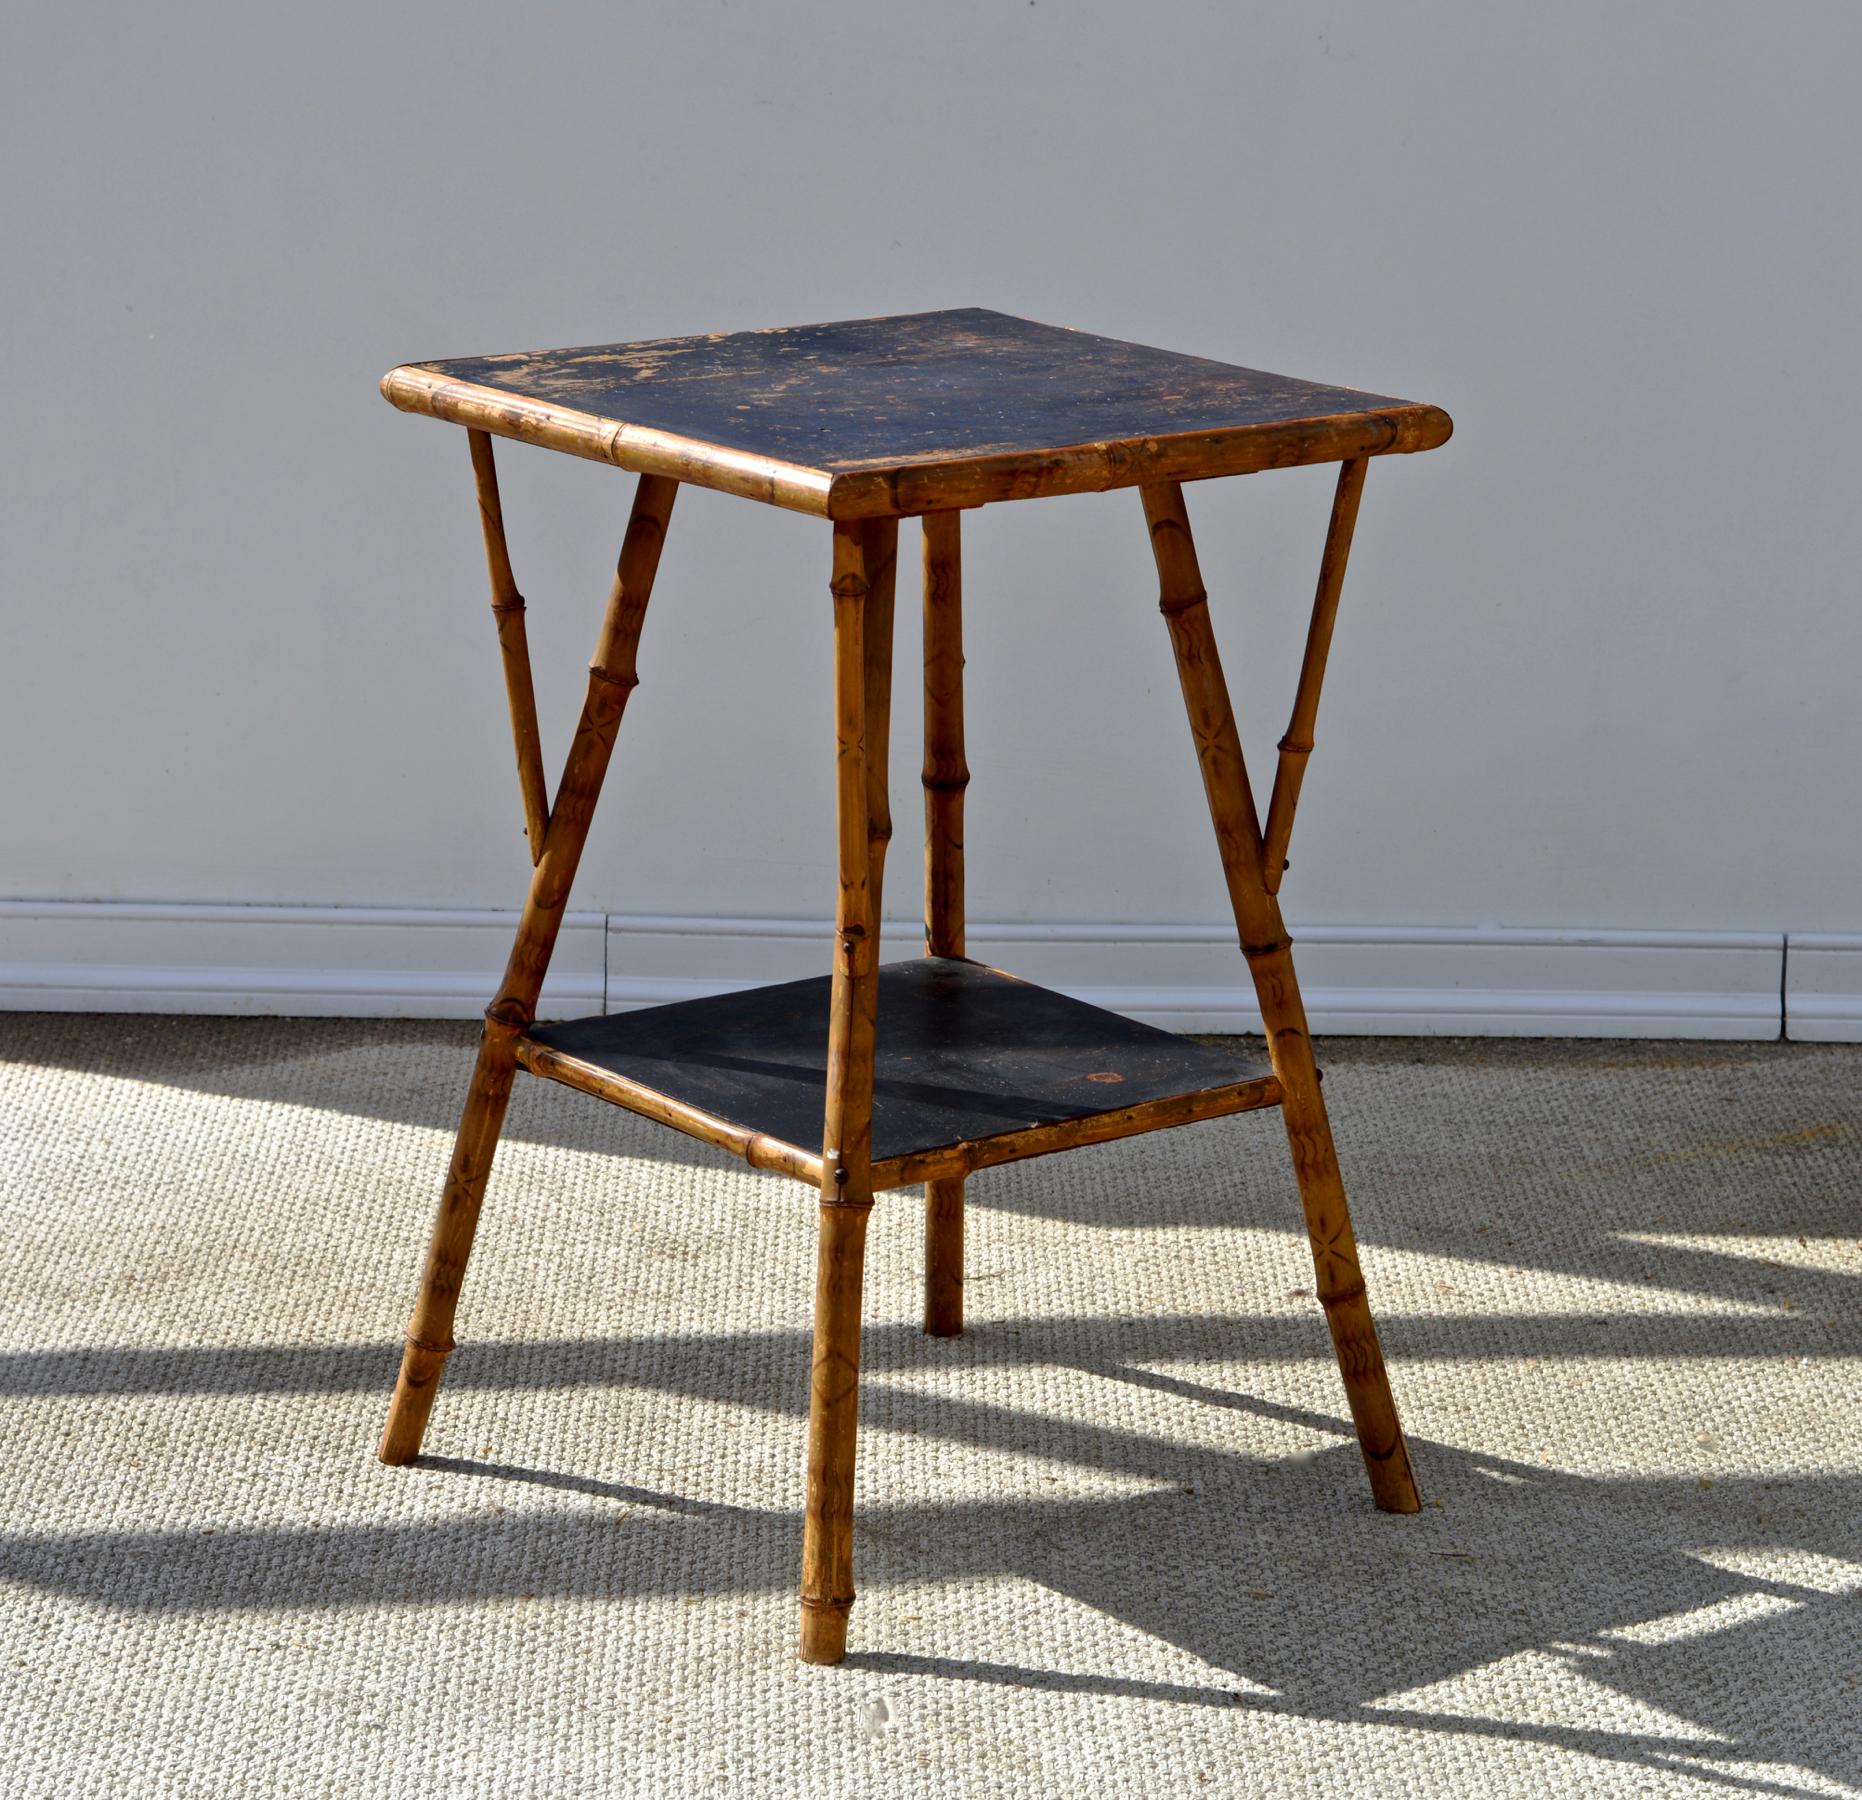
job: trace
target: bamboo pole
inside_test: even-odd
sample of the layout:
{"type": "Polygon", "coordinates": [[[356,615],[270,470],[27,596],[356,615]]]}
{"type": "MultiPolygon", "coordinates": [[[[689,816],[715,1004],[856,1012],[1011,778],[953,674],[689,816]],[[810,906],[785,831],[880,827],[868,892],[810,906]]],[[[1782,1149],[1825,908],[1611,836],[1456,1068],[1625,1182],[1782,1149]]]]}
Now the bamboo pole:
{"type": "Polygon", "coordinates": [[[1264,1076],[1216,1089],[1140,1103],[1136,1106],[956,1143],[875,1163],[873,1177],[876,1192],[924,1181],[928,1185],[951,1185],[961,1193],[964,1172],[1245,1111],[1280,1105],[1283,1093],[1275,1076],[1264,1076]]]}
{"type": "Polygon", "coordinates": [[[868,901],[877,958],[883,915],[882,897],[885,860],[893,829],[889,799],[889,732],[894,640],[897,522],[894,518],[867,520],[862,552],[868,589],[863,626],[863,713],[866,734],[864,759],[867,827],[868,901]]]}
{"type": "Polygon", "coordinates": [[[662,476],[641,477],[604,616],[580,721],[568,754],[509,962],[486,1023],[407,1338],[401,1370],[378,1455],[384,1463],[410,1463],[418,1454],[440,1373],[454,1345],[452,1331],[457,1301],[516,1068],[515,1040],[531,1023],[627,698],[637,682],[637,646],[677,485],[662,476]]]}
{"type": "Polygon", "coordinates": [[[584,1092],[739,1156],[753,1167],[787,1174],[819,1190],[823,1176],[819,1155],[742,1126],[529,1038],[520,1036],[516,1043],[517,1062],[533,1074],[584,1092]]]}
{"type": "Polygon", "coordinates": [[[839,875],[832,983],[810,1400],[799,1655],[812,1664],[841,1660],[853,1598],[852,1523],[864,1246],[872,1204],[871,1129],[878,921],[873,904],[874,874],[885,845],[875,813],[875,782],[867,766],[874,744],[887,741],[886,719],[867,715],[869,696],[883,713],[890,691],[876,651],[890,636],[883,619],[868,634],[869,610],[893,534],[854,524],[834,527],[836,802],[839,875]]]}
{"type": "MultiPolygon", "coordinates": [[[[863,763],[867,872],[866,915],[870,975],[858,984],[869,1062],[866,1081],[867,1109],[870,1118],[873,1047],[877,1037],[878,969],[882,945],[884,865],[893,830],[889,794],[890,715],[893,668],[897,519],[877,518],[862,522],[862,558],[867,590],[862,623],[862,677],[863,763]]],[[[872,1188],[869,1155],[866,1190],[870,1199],[872,1188]]]]}
{"type": "MultiPolygon", "coordinates": [[[[969,778],[964,736],[961,561],[961,514],[951,510],[923,518],[924,664],[925,942],[928,956],[965,956],[964,803],[969,778]]],[[[964,1185],[962,1175],[935,1177],[926,1180],[924,1330],[933,1336],[958,1336],[963,1323],[964,1185]]]]}
{"type": "Polygon", "coordinates": [[[1420,1504],[1368,1301],[1330,1128],[1320,1090],[1301,998],[1277,901],[1264,883],[1261,836],[1180,486],[1165,482],[1141,490],[1160,582],[1160,601],[1172,642],[1232,906],[1260,1005],[1314,1258],[1317,1295],[1325,1311],[1376,1504],[1386,1511],[1415,1512],[1420,1504]]]}
{"type": "Polygon", "coordinates": [[[527,637],[524,600],[517,589],[508,554],[492,441],[487,433],[473,428],[468,434],[491,589],[491,604],[499,640],[526,823],[526,832],[533,866],[542,856],[548,822],[548,803],[527,637]]]}
{"type": "Polygon", "coordinates": [[[1341,590],[1368,464],[1363,457],[1341,463],[1319,575],[1314,606],[1288,730],[1279,743],[1277,765],[1264,836],[1263,871],[1267,891],[1277,894],[1287,862],[1286,853],[1306,764],[1312,750],[1317,709],[1341,590]]]}
{"type": "Polygon", "coordinates": [[[1427,451],[1446,442],[1453,431],[1450,417],[1433,406],[1398,404],[1371,412],[1183,433],[1163,433],[1135,439],[975,454],[951,463],[928,459],[882,468],[849,470],[833,475],[825,499],[825,512],[837,521],[876,515],[908,516],[1065,494],[1197,480],[1385,454],[1427,451]]]}
{"type": "MultiPolygon", "coordinates": [[[[379,385],[386,400],[399,409],[619,467],[632,473],[655,475],[826,518],[833,478],[828,472],[669,432],[589,414],[572,406],[458,380],[431,366],[406,365],[390,370],[379,385]]],[[[868,513],[898,512],[896,508],[868,506],[868,513]]]]}
{"type": "Polygon", "coordinates": [[[929,514],[923,519],[924,649],[924,723],[925,883],[924,912],[927,956],[962,957],[965,953],[964,860],[963,828],[965,792],[971,776],[966,762],[964,729],[960,512],[929,514]]]}

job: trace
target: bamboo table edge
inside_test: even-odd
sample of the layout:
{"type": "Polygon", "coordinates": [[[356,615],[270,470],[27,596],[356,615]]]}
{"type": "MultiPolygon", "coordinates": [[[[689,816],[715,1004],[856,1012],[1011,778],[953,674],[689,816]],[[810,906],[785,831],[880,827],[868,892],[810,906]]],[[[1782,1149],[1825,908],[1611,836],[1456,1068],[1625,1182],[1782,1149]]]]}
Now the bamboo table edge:
{"type": "Polygon", "coordinates": [[[1289,421],[973,455],[937,453],[873,468],[837,472],[789,462],[460,380],[412,362],[392,368],[381,380],[381,393],[397,409],[644,474],[654,474],[834,521],[911,516],[1010,501],[1213,478],[1437,448],[1452,436],[1453,420],[1440,408],[1417,402],[1289,421]]]}

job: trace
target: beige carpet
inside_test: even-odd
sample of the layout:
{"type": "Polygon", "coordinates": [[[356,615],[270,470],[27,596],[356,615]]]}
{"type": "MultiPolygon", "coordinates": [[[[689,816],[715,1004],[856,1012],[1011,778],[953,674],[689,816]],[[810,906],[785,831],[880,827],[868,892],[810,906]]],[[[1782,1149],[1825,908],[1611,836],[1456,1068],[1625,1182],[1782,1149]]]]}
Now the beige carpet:
{"type": "Polygon", "coordinates": [[[424,1464],[390,1471],[371,1457],[473,1040],[461,1025],[9,1016],[0,1026],[0,1790],[9,1795],[1228,1795],[1857,1794],[1862,1773],[1862,1052],[1785,1046],[1337,1042],[1323,1049],[1348,1183],[1427,1509],[1413,1520],[1375,1514],[1349,1439],[1276,1117],[1243,1117],[986,1173],[973,1183],[969,1335],[947,1343],[917,1331],[917,1197],[883,1197],[873,1222],[852,1658],[825,1672],[793,1660],[813,1211],[805,1192],[551,1085],[520,1082],[424,1464]]]}

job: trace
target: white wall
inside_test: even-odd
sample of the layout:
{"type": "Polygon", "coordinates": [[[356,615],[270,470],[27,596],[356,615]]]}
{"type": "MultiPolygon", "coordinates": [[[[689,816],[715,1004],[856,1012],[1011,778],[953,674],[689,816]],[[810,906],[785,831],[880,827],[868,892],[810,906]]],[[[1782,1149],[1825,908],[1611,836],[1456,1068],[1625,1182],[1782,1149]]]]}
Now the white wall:
{"type": "MultiPolygon", "coordinates": [[[[468,908],[512,905],[526,869],[462,433],[390,410],[374,383],[400,360],[975,303],[1446,406],[1458,423],[1448,448],[1373,465],[1285,897],[1295,923],[1852,933],[1862,929],[1862,625],[1856,422],[1862,415],[1861,7],[1830,5],[1125,4],[689,4],[11,7],[4,67],[4,706],[0,714],[0,898],[468,908]]],[[[990,509],[968,523],[971,911],[989,920],[1215,922],[1224,902],[1132,494],[990,509]]],[[[593,912],[824,917],[832,904],[825,531],[817,522],[693,490],[681,496],[610,789],[575,901],[593,912]]],[[[1330,490],[1322,469],[1190,491],[1258,786],[1285,720],[1330,490]]],[[[504,489],[552,763],[564,746],[631,483],[617,472],[509,446],[504,489]]],[[[911,853],[913,718],[901,715],[894,803],[911,853]]]]}

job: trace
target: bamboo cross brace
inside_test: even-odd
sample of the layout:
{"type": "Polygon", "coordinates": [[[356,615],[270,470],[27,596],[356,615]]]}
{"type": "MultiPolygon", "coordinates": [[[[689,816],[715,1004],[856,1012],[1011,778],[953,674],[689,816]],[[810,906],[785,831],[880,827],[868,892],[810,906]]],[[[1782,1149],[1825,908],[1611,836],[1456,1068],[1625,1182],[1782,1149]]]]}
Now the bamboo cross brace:
{"type": "Polygon", "coordinates": [[[1288,731],[1278,744],[1278,758],[1264,837],[1263,872],[1268,893],[1277,893],[1287,864],[1286,854],[1306,763],[1312,751],[1317,709],[1340,595],[1369,459],[1349,458],[1341,464],[1321,565],[1313,610],[1288,731]]]}
{"type": "MultiPolygon", "coordinates": [[[[964,803],[969,778],[964,739],[960,512],[928,513],[923,519],[924,750],[922,778],[925,806],[924,912],[926,955],[938,957],[965,956],[964,803]]],[[[926,1180],[924,1329],[931,1335],[952,1336],[962,1332],[964,1183],[961,1175],[926,1180]]]]}
{"type": "Polygon", "coordinates": [[[492,441],[486,432],[472,428],[468,434],[491,589],[491,604],[500,645],[532,865],[541,859],[550,819],[527,637],[524,600],[517,589],[508,553],[492,441]]]}
{"type": "Polygon", "coordinates": [[[1140,488],[1160,583],[1160,606],[1169,630],[1234,915],[1259,1002],[1314,1260],[1317,1295],[1326,1316],[1375,1501],[1382,1510],[1408,1513],[1420,1506],[1357,1256],[1355,1240],[1285,930],[1276,900],[1263,881],[1262,839],[1180,485],[1171,481],[1140,488]]]}
{"type": "Polygon", "coordinates": [[[486,1021],[412,1319],[388,1421],[377,1454],[384,1463],[407,1463],[417,1457],[444,1362],[454,1347],[452,1332],[457,1302],[516,1069],[516,1040],[532,1021],[626,701],[637,682],[637,647],[677,486],[669,477],[643,476],[640,480],[589,674],[586,700],[565,764],[506,971],[486,1021]]]}

